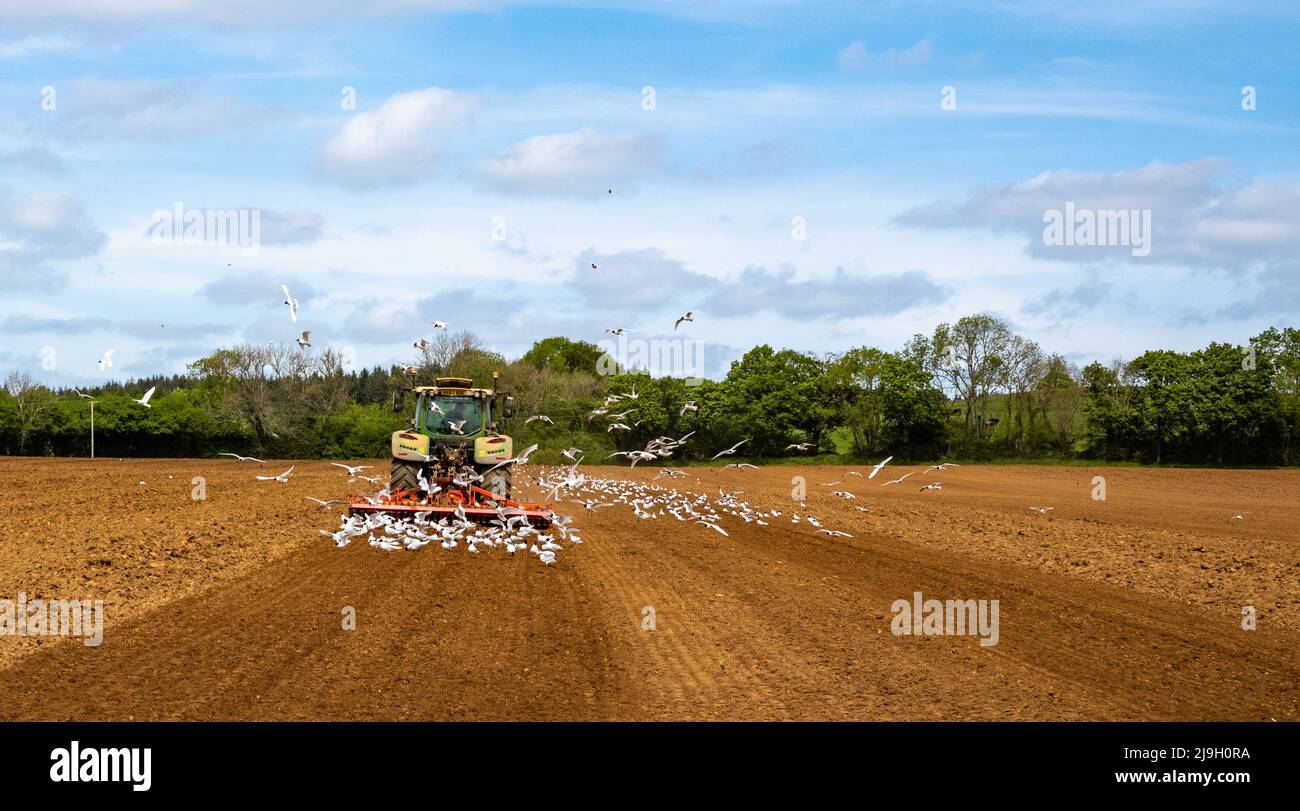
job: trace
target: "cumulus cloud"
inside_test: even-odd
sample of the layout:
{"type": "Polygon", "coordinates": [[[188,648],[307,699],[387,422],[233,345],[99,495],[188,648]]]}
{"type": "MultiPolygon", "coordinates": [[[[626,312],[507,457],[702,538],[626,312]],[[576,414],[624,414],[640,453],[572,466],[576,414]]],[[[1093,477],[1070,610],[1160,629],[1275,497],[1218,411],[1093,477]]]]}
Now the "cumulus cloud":
{"type": "Polygon", "coordinates": [[[320,177],[347,187],[370,188],[408,184],[427,177],[435,173],[442,154],[442,138],[470,125],[479,107],[477,97],[437,87],[397,94],[389,98],[375,111],[358,113],[347,120],[338,133],[323,145],[317,160],[317,172],[320,177]]]}
{"type": "Polygon", "coordinates": [[[264,127],[280,117],[280,111],[271,107],[247,104],[229,96],[209,94],[198,81],[135,81],[79,80],[54,86],[62,132],[75,139],[100,141],[106,138],[125,140],[166,140],[254,130],[264,127]]]}
{"type": "Polygon", "coordinates": [[[50,290],[61,284],[62,276],[48,263],[89,257],[97,254],[107,242],[107,236],[91,222],[80,201],[71,195],[49,192],[35,192],[19,197],[9,187],[0,185],[0,289],[29,289],[50,290]]]}
{"type": "Polygon", "coordinates": [[[1068,202],[1077,211],[1149,210],[1152,231],[1150,261],[1200,268],[1235,271],[1287,261],[1300,251],[1300,230],[1293,226],[1300,218],[1300,188],[1263,179],[1234,183],[1223,180],[1230,163],[1222,159],[1204,159],[1180,164],[1151,163],[1139,169],[1106,174],[1062,170],[1046,172],[1026,181],[980,190],[962,199],[938,201],[910,209],[894,219],[895,224],[928,229],[969,229],[1024,237],[1026,253],[1038,258],[1071,261],[1130,258],[1133,252],[1126,247],[1044,245],[1045,213],[1064,210],[1068,202]]]}
{"type": "Polygon", "coordinates": [[[1099,278],[1091,278],[1073,287],[1055,288],[1039,296],[1030,299],[1020,308],[1025,315],[1045,316],[1059,321],[1072,320],[1096,308],[1109,294],[1110,286],[1099,278]]]}
{"type": "Polygon", "coordinates": [[[837,267],[829,277],[796,280],[794,268],[786,266],[773,270],[750,265],[737,276],[716,287],[701,308],[725,316],[741,316],[766,311],[794,319],[850,318],[877,315],[892,315],[914,307],[942,303],[951,293],[917,269],[895,274],[860,275],[837,267]]]}
{"type": "Polygon", "coordinates": [[[483,161],[470,173],[471,178],[490,188],[509,194],[528,196],[554,196],[591,197],[601,195],[611,186],[625,192],[633,190],[638,177],[662,166],[662,147],[657,138],[640,135],[614,135],[586,128],[571,132],[535,136],[506,148],[493,157],[483,161]]]}
{"type": "Polygon", "coordinates": [[[1236,320],[1245,320],[1264,317],[1281,316],[1292,319],[1300,318],[1300,273],[1300,262],[1291,261],[1262,269],[1255,274],[1253,296],[1234,302],[1218,311],[1217,316],[1236,320]]]}
{"type": "Polygon", "coordinates": [[[838,267],[827,277],[796,278],[796,270],[788,265],[773,270],[752,265],[731,278],[719,279],[696,272],[656,248],[602,255],[589,250],[577,256],[570,283],[586,308],[626,318],[672,305],[726,317],[742,317],[767,312],[798,320],[897,314],[910,308],[944,302],[951,293],[917,269],[895,274],[855,274],[838,267]]]}
{"type": "Polygon", "coordinates": [[[933,56],[933,47],[929,39],[923,38],[910,47],[902,49],[889,49],[877,54],[871,53],[862,41],[854,41],[837,53],[840,70],[847,72],[856,72],[870,68],[893,69],[913,66],[929,62],[933,56]]]}
{"type": "Polygon", "coordinates": [[[311,243],[320,240],[324,234],[324,219],[321,215],[310,212],[296,212],[284,213],[263,209],[260,216],[261,239],[262,245],[285,245],[311,243]]]}

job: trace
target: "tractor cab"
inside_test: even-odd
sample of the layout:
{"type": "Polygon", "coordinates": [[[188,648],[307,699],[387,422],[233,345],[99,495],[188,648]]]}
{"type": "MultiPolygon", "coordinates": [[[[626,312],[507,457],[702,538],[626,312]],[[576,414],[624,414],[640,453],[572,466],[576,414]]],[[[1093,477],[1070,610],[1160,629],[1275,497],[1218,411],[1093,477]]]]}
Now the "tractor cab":
{"type": "Polygon", "coordinates": [[[466,378],[437,378],[434,386],[415,387],[414,391],[418,397],[414,421],[416,430],[430,437],[475,437],[497,429],[497,416],[509,417],[513,398],[507,397],[498,398],[495,389],[473,388],[471,380],[466,378]]]}

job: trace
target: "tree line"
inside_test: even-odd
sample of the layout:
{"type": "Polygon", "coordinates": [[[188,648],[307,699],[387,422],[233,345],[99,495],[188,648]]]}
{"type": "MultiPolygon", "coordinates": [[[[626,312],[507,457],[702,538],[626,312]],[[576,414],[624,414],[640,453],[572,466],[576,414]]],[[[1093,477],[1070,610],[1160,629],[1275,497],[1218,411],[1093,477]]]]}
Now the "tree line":
{"type": "Polygon", "coordinates": [[[406,426],[414,403],[404,393],[439,376],[464,376],[485,387],[499,371],[499,386],[515,396],[516,414],[501,427],[521,444],[539,443],[536,460],[555,462],[570,445],[585,449],[588,461],[641,447],[658,436],[692,436],[671,462],[704,459],[744,439],[740,457],[763,458],[827,455],[857,459],[1079,459],[1213,465],[1295,465],[1300,453],[1300,329],[1271,327],[1244,346],[1218,342],[1188,353],[1152,349],[1132,359],[1078,366],[1059,354],[1048,353],[995,316],[980,314],[941,324],[894,351],[865,346],[823,355],[762,345],[747,351],[720,381],[656,377],[617,367],[593,343],[546,337],[515,361],[492,351],[473,332],[443,333],[419,348],[410,365],[348,370],[334,350],[304,351],[291,344],[225,347],[189,365],[186,374],[111,383],[83,391],[49,389],[24,372],[10,374],[0,399],[0,455],[89,455],[91,397],[94,401],[96,454],[104,456],[206,456],[223,451],[283,458],[373,458],[387,454],[389,434],[406,426]],[[150,387],[158,387],[149,409],[132,402],[150,387]],[[526,417],[542,414],[552,420],[525,422],[526,417]]]}

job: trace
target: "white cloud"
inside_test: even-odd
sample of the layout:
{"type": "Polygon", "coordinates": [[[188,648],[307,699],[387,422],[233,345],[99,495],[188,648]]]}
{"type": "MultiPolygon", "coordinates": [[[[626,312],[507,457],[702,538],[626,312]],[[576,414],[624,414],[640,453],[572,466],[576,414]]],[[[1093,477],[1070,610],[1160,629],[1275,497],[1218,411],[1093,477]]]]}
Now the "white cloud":
{"type": "Polygon", "coordinates": [[[0,42],[0,59],[8,59],[12,60],[21,59],[36,53],[55,51],[65,51],[77,47],[72,41],[60,37],[42,36],[30,36],[22,39],[5,42],[0,42]]]}
{"type": "Polygon", "coordinates": [[[872,54],[863,42],[856,40],[838,53],[838,59],[841,70],[848,72],[860,71],[872,67],[891,69],[914,66],[928,62],[933,58],[933,46],[929,39],[923,38],[910,47],[902,49],[889,49],[879,54],[872,54]]]}
{"type": "Polygon", "coordinates": [[[435,172],[442,153],[441,138],[469,126],[480,105],[476,97],[437,87],[397,94],[389,98],[376,111],[358,113],[350,118],[336,135],[323,145],[317,165],[319,176],[346,186],[360,188],[400,185],[426,178],[435,172]]]}
{"type": "Polygon", "coordinates": [[[898,224],[931,229],[968,229],[1015,235],[1025,239],[1025,252],[1037,258],[1079,262],[1131,256],[1129,248],[1044,245],[1044,213],[1073,203],[1075,210],[1151,210],[1151,261],[1193,267],[1240,271],[1256,264],[1271,265],[1293,259],[1300,250],[1300,233],[1293,225],[1300,220],[1300,188],[1262,179],[1236,184],[1223,181],[1229,161],[1211,158],[1177,164],[1154,162],[1137,169],[1112,173],[1096,173],[1062,170],[1045,172],[1026,181],[983,190],[961,199],[938,201],[911,209],[895,218],[898,224]]]}
{"type": "Polygon", "coordinates": [[[572,132],[535,136],[506,148],[493,157],[484,161],[471,173],[471,177],[488,186],[502,192],[528,196],[567,196],[582,197],[604,195],[611,186],[622,192],[634,190],[636,177],[659,168],[662,163],[662,146],[655,137],[636,135],[612,135],[585,128],[572,132]]]}
{"type": "Polygon", "coordinates": [[[96,143],[106,138],[130,140],[164,140],[252,130],[266,126],[280,115],[271,107],[249,105],[227,96],[210,95],[196,82],[78,80],[64,85],[56,83],[58,111],[67,133],[76,139],[96,143]]]}

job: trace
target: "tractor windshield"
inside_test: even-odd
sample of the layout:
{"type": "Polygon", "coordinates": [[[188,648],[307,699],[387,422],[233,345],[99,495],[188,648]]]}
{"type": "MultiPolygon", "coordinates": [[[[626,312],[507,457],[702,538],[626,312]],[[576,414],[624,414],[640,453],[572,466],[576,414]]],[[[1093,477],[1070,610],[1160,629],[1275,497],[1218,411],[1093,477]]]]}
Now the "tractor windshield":
{"type": "Polygon", "coordinates": [[[423,420],[425,430],[433,434],[443,435],[474,434],[482,428],[483,420],[483,402],[475,398],[464,396],[440,396],[430,396],[425,402],[423,420]]]}

